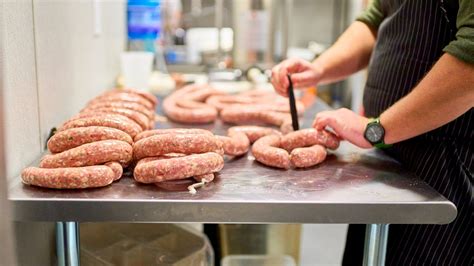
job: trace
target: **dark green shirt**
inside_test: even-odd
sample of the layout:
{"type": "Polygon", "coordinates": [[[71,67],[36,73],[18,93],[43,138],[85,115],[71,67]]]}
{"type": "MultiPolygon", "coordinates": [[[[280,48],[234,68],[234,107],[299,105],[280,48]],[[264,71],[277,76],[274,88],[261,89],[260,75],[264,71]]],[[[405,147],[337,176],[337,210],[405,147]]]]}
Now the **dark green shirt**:
{"type": "MultiPolygon", "coordinates": [[[[442,50],[468,63],[474,64],[474,0],[459,0],[459,8],[456,23],[457,30],[456,35],[456,39],[451,42],[442,50]]],[[[371,0],[371,2],[363,14],[357,18],[357,20],[363,22],[376,29],[377,29],[385,18],[385,17],[380,7],[380,0],[371,0]]]]}

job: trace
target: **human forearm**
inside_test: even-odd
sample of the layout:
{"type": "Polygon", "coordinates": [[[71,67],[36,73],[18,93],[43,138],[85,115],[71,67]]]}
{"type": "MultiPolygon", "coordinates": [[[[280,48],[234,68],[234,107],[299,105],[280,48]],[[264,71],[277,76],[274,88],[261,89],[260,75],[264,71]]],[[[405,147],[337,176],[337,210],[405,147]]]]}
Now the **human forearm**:
{"type": "Polygon", "coordinates": [[[380,117],[381,123],[384,127],[386,131],[385,140],[387,144],[399,142],[430,131],[446,124],[460,116],[474,106],[474,65],[466,63],[448,54],[444,54],[424,79],[417,85],[415,89],[384,112],[380,117]]]}
{"type": "Polygon", "coordinates": [[[322,69],[322,76],[318,83],[325,84],[341,80],[354,73],[366,67],[370,59],[371,53],[374,47],[376,38],[376,31],[370,28],[367,24],[357,21],[356,21],[342,34],[335,44],[313,62],[314,67],[322,69]]]}

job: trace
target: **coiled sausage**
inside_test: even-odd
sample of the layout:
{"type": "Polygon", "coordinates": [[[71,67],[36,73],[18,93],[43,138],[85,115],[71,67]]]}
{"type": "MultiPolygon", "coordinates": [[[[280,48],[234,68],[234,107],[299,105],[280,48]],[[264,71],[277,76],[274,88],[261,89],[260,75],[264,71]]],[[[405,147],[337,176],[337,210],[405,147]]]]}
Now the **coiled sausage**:
{"type": "Polygon", "coordinates": [[[122,165],[128,165],[132,158],[132,146],[126,142],[118,140],[104,140],[85,144],[56,154],[44,156],[40,163],[40,168],[49,168],[72,167],[88,166],[97,165],[113,161],[119,162],[122,165]]]}
{"type": "Polygon", "coordinates": [[[251,143],[253,143],[258,139],[265,136],[274,134],[278,135],[282,135],[279,131],[272,128],[267,127],[255,126],[235,126],[228,129],[228,133],[230,134],[234,132],[241,132],[245,134],[248,138],[251,143]]]}
{"type": "Polygon", "coordinates": [[[171,128],[169,129],[157,129],[144,131],[140,133],[136,136],[135,137],[134,141],[136,142],[142,139],[152,136],[156,135],[171,134],[201,134],[214,135],[211,131],[203,129],[193,128],[171,128]]]}
{"type": "Polygon", "coordinates": [[[324,146],[330,149],[337,149],[339,145],[339,139],[333,134],[325,130],[319,131],[313,128],[304,129],[286,134],[281,141],[281,147],[286,150],[290,151],[298,147],[305,147],[314,145],[319,144],[324,146]]]}
{"type": "Polygon", "coordinates": [[[295,148],[295,149],[291,151],[290,156],[291,165],[294,167],[301,168],[310,167],[318,164],[324,161],[327,155],[326,149],[322,146],[317,144],[312,146],[308,147],[295,148]]]}
{"type": "Polygon", "coordinates": [[[141,127],[133,121],[121,115],[105,114],[100,114],[87,117],[79,118],[67,122],[58,130],[60,131],[71,128],[83,127],[94,126],[102,126],[114,128],[121,130],[129,134],[132,138],[142,131],[141,127]]]}
{"type": "Polygon", "coordinates": [[[169,180],[182,179],[195,176],[203,175],[220,171],[224,165],[224,161],[221,155],[213,152],[206,152],[208,153],[195,154],[179,157],[166,159],[144,160],[140,160],[137,164],[134,170],[134,177],[138,182],[145,183],[154,183],[169,180]]]}
{"type": "Polygon", "coordinates": [[[49,140],[47,144],[49,150],[53,153],[57,153],[62,152],[69,149],[77,147],[84,144],[104,140],[113,140],[111,139],[120,140],[128,143],[131,145],[133,142],[131,137],[126,133],[120,130],[114,128],[97,126],[92,126],[88,127],[83,127],[66,129],[58,132],[52,136],[49,140]]]}
{"type": "Polygon", "coordinates": [[[254,156],[257,161],[266,165],[279,168],[288,169],[290,168],[290,160],[289,153],[285,150],[280,148],[281,136],[277,135],[269,135],[259,139],[253,144],[252,148],[252,152],[254,156]]]}
{"type": "Polygon", "coordinates": [[[140,140],[134,144],[134,157],[137,159],[141,159],[147,157],[157,156],[172,153],[192,154],[197,153],[214,152],[222,149],[222,143],[217,137],[206,134],[163,134],[161,135],[155,135],[140,140]]]}

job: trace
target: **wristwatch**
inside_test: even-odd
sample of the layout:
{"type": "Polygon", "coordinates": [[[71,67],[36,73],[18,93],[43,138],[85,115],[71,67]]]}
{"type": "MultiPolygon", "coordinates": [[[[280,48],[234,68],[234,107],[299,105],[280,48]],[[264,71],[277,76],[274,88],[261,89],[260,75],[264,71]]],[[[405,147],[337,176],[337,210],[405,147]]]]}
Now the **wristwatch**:
{"type": "Polygon", "coordinates": [[[375,147],[378,148],[382,149],[391,147],[393,145],[386,144],[384,143],[385,131],[384,127],[381,125],[380,120],[379,118],[370,118],[368,123],[364,132],[364,138],[375,147]]]}

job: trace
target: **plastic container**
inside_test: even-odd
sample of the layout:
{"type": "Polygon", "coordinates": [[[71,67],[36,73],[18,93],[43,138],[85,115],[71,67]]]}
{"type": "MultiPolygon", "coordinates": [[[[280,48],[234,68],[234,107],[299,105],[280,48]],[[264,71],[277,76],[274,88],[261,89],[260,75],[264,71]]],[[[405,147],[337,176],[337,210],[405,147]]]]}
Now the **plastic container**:
{"type": "Polygon", "coordinates": [[[230,255],[222,259],[221,264],[223,266],[296,266],[296,264],[292,257],[285,255],[280,256],[270,255],[230,255]]]}
{"type": "Polygon", "coordinates": [[[150,52],[144,52],[135,51],[131,52],[125,52],[121,54],[121,68],[125,86],[141,90],[147,91],[149,88],[149,80],[151,76],[153,64],[154,54],[150,52]]]}
{"type": "Polygon", "coordinates": [[[287,255],[291,257],[297,262],[299,261],[300,245],[301,225],[295,224],[272,224],[268,225],[260,224],[223,224],[219,226],[219,231],[221,247],[221,257],[232,255],[261,255],[282,256],[287,255]]]}
{"type": "Polygon", "coordinates": [[[164,224],[143,224],[107,223],[83,223],[80,230],[81,238],[81,265],[94,265],[107,266],[111,265],[124,266],[148,266],[159,265],[182,266],[214,266],[214,253],[205,235],[202,234],[193,229],[178,225],[164,224]]]}

